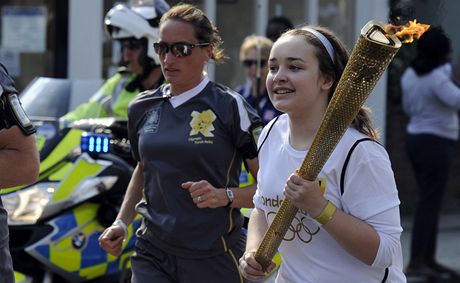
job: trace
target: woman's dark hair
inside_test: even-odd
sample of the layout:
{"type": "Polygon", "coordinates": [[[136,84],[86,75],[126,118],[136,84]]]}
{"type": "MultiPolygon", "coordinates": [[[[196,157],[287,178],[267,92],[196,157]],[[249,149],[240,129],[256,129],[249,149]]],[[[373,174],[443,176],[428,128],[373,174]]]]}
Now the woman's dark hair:
{"type": "Polygon", "coordinates": [[[220,47],[223,42],[219,34],[217,27],[213,25],[209,19],[204,12],[193,5],[189,4],[178,4],[172,8],[161,17],[160,21],[160,25],[169,20],[177,20],[186,23],[190,24],[194,28],[196,37],[200,43],[210,43],[213,48],[212,55],[212,59],[217,63],[222,63],[227,57],[224,52],[224,50],[220,47]]]}
{"type": "Polygon", "coordinates": [[[449,56],[452,51],[451,42],[449,38],[445,33],[442,28],[443,27],[430,27],[420,38],[417,43],[417,53],[416,58],[412,61],[411,65],[417,74],[420,75],[426,74],[430,72],[437,67],[446,63],[449,61],[449,56]]]}

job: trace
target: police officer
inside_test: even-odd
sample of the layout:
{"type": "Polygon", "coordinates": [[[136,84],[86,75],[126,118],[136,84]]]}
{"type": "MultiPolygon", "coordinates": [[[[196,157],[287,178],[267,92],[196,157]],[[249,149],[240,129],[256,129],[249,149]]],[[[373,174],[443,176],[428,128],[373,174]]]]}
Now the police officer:
{"type": "MultiPolygon", "coordinates": [[[[0,62],[0,189],[36,182],[39,171],[39,158],[34,136],[35,128],[24,112],[18,98],[14,84],[5,67],[0,62]]],[[[9,253],[9,237],[7,221],[7,213],[3,206],[0,197],[0,282],[5,283],[14,283],[14,277],[11,257],[9,253]]]]}
{"type": "Polygon", "coordinates": [[[157,0],[154,4],[150,5],[131,3],[131,5],[119,4],[113,7],[105,16],[105,27],[108,34],[111,38],[120,42],[122,50],[122,66],[115,75],[108,79],[100,89],[92,96],[88,102],[81,105],[71,112],[65,115],[62,119],[64,121],[74,121],[85,118],[114,117],[126,119],[128,103],[140,92],[149,89],[156,89],[164,80],[159,64],[158,56],[153,49],[153,43],[157,41],[158,35],[158,22],[161,15],[169,9],[169,5],[165,2],[161,0],[157,0]]]}

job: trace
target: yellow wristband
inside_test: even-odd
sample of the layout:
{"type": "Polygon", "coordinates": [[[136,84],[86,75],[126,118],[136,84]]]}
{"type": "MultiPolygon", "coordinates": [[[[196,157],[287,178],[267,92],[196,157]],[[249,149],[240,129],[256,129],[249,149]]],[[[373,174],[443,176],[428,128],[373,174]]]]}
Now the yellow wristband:
{"type": "Polygon", "coordinates": [[[332,202],[328,201],[327,205],[326,206],[323,210],[315,219],[316,222],[321,225],[321,226],[326,224],[331,220],[335,213],[337,208],[336,207],[332,202]]]}

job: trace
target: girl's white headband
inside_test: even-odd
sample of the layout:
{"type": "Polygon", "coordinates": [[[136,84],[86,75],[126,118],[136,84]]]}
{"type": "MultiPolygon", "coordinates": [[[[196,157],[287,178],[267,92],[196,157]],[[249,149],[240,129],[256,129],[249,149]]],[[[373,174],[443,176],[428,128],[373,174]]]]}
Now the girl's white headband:
{"type": "Polygon", "coordinates": [[[334,49],[332,45],[328,39],[321,33],[314,29],[307,27],[303,27],[302,29],[311,33],[320,40],[323,45],[327,51],[333,63],[335,64],[334,53],[334,49]]]}

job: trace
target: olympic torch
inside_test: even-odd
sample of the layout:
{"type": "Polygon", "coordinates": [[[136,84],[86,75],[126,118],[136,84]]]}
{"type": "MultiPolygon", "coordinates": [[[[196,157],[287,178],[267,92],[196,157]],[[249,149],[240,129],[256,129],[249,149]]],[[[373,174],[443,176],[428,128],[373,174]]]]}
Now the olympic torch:
{"type": "MultiPolygon", "coordinates": [[[[354,48],[330,102],[310,148],[298,172],[301,177],[312,181],[316,179],[319,173],[340,139],[355,117],[383,73],[386,69],[401,46],[400,40],[394,35],[385,33],[385,27],[370,20],[362,29],[360,36],[354,48]]],[[[255,255],[256,260],[260,263],[265,270],[269,265],[298,210],[290,201],[285,199],[279,209],[274,219],[266,233],[255,255]]]]}

